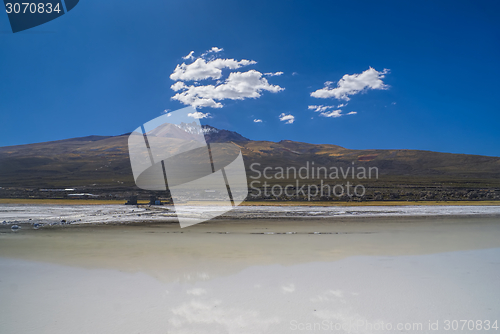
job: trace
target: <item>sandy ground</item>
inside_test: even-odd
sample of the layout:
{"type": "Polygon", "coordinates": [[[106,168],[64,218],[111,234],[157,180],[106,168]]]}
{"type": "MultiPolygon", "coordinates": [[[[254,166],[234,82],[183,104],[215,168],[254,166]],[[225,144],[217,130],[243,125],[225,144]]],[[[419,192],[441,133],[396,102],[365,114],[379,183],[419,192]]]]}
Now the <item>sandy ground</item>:
{"type": "MultiPolygon", "coordinates": [[[[288,333],[292,332],[381,333],[392,332],[443,333],[448,320],[499,321],[500,313],[500,219],[496,217],[442,217],[317,218],[216,220],[182,229],[176,223],[160,223],[117,225],[85,225],[34,230],[26,228],[15,232],[6,229],[0,232],[0,333],[288,333]],[[388,326],[413,326],[411,330],[388,330],[388,326]],[[439,330],[430,330],[436,323],[439,330]]],[[[460,333],[478,333],[475,328],[452,331],[460,333]]]]}

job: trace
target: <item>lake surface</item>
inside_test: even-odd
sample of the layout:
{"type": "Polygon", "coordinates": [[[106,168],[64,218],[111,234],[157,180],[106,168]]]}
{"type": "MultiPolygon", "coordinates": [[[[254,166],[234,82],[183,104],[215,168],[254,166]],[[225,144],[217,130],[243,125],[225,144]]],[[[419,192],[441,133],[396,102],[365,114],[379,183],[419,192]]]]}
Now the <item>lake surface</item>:
{"type": "Polygon", "coordinates": [[[0,233],[0,333],[312,333],[377,333],[398,332],[421,333],[477,333],[480,320],[484,330],[488,320],[491,328],[500,317],[500,220],[497,216],[440,217],[293,218],[216,220],[182,229],[175,223],[61,226],[34,230],[27,227],[15,232],[5,228],[0,233]],[[458,321],[458,330],[446,330],[446,326],[454,326],[453,319],[458,321]]]}

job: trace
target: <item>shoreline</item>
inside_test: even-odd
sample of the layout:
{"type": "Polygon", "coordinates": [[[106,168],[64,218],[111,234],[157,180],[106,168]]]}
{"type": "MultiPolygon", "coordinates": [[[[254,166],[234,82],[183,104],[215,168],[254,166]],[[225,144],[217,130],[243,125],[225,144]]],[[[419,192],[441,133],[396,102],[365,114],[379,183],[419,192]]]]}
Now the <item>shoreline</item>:
{"type": "MultiPolygon", "coordinates": [[[[212,225],[223,224],[250,225],[265,221],[269,223],[279,221],[288,222],[289,226],[301,221],[305,226],[317,221],[323,224],[336,223],[345,223],[360,220],[374,223],[379,221],[396,222],[409,218],[421,221],[451,218],[492,218],[497,220],[500,216],[500,206],[486,206],[481,206],[341,206],[243,206],[235,208],[211,219],[203,219],[207,215],[213,210],[219,210],[211,206],[195,206],[184,208],[183,217],[190,218],[201,218],[206,221],[197,225],[212,225]]],[[[62,228],[87,225],[93,226],[100,225],[118,226],[133,225],[151,226],[157,225],[178,225],[177,213],[173,207],[167,206],[154,206],[80,205],[51,205],[35,204],[31,205],[9,204],[0,205],[0,234],[7,231],[11,232],[11,226],[16,225],[23,226],[29,229],[62,228]]]]}
{"type": "MultiPolygon", "coordinates": [[[[266,229],[277,224],[287,229],[294,226],[298,226],[311,230],[293,233],[297,234],[333,234],[324,232],[314,233],[314,226],[324,226],[328,227],[345,225],[368,224],[376,225],[381,224],[401,224],[426,223],[430,221],[443,222],[455,219],[457,223],[473,219],[495,219],[500,218],[500,213],[493,213],[489,214],[467,214],[433,215],[377,216],[366,216],[360,215],[331,217],[319,216],[295,216],[287,217],[279,216],[255,217],[219,216],[191,226],[181,228],[178,221],[175,217],[161,220],[145,220],[117,221],[82,223],[73,223],[65,225],[48,225],[35,229],[26,229],[14,232],[10,230],[9,225],[4,226],[0,225],[0,235],[7,233],[22,233],[26,231],[49,231],[73,229],[109,228],[113,229],[122,227],[139,228],[168,228],[169,231],[163,233],[218,233],[223,234],[236,233],[240,229],[258,229],[262,227],[266,229]],[[214,231],[224,226],[225,231],[214,231]]],[[[19,222],[20,226],[31,225],[27,222],[19,222]]],[[[253,234],[266,234],[264,233],[249,233],[253,234]]],[[[287,234],[285,233],[272,233],[276,234],[287,234]]]]}
{"type": "MultiPolygon", "coordinates": [[[[285,207],[292,206],[315,207],[319,206],[326,207],[330,207],[377,206],[500,206],[500,201],[496,200],[488,201],[381,201],[359,202],[343,202],[321,201],[245,201],[238,206],[281,206],[285,207]]],[[[31,204],[38,205],[125,205],[126,200],[122,200],[68,199],[28,199],[0,198],[0,204],[16,204],[27,205],[31,204]]],[[[184,203],[180,205],[193,204],[198,204],[215,205],[219,202],[208,202],[194,202],[184,203]]],[[[139,201],[139,205],[148,205],[148,200],[139,201]]]]}

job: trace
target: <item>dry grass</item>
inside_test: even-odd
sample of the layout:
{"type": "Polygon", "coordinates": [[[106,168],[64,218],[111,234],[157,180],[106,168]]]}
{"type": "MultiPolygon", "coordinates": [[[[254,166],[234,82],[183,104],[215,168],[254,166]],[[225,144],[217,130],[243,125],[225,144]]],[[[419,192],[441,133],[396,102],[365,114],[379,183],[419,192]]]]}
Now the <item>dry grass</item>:
{"type": "Polygon", "coordinates": [[[291,201],[283,202],[275,201],[277,202],[263,201],[250,201],[240,204],[243,206],[430,206],[444,206],[448,205],[469,206],[473,205],[492,206],[500,205],[500,201],[381,201],[359,202],[340,202],[318,201],[291,201]]]}
{"type": "MultiPolygon", "coordinates": [[[[0,204],[35,204],[58,205],[99,205],[120,204],[124,204],[126,200],[103,200],[87,199],[89,200],[83,199],[0,199],[0,204]]],[[[148,202],[144,202],[145,205],[148,202]]]]}

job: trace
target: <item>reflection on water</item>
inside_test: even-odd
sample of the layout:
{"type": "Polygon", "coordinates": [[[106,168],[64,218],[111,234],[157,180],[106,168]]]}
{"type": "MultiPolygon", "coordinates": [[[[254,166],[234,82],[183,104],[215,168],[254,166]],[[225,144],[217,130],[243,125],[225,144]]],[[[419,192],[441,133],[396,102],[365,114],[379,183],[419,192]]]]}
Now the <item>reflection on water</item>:
{"type": "Polygon", "coordinates": [[[172,226],[152,226],[102,227],[15,232],[0,234],[0,332],[4,333],[269,333],[318,332],[385,333],[376,324],[422,324],[422,329],[407,332],[428,332],[429,322],[438,324],[442,333],[445,319],[495,320],[498,315],[500,293],[497,286],[500,275],[500,222],[496,218],[403,220],[386,221],[378,220],[348,221],[329,223],[322,221],[254,221],[250,224],[232,224],[221,221],[182,230],[172,226]],[[277,234],[293,230],[298,234],[277,234]]]}

